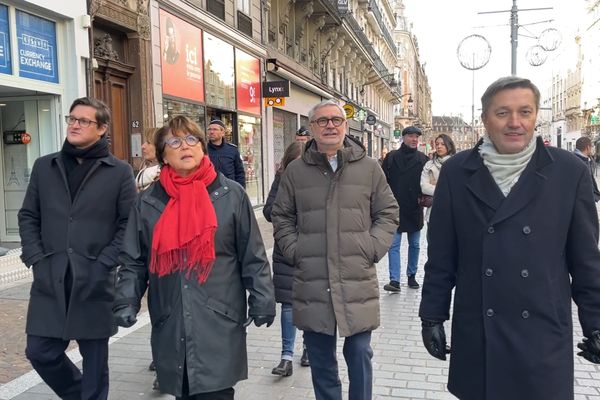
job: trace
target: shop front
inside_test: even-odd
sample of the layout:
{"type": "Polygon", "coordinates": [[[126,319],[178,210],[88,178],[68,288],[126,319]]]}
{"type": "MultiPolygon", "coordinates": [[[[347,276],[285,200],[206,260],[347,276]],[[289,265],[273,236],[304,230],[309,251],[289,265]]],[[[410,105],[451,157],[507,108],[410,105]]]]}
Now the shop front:
{"type": "Polygon", "coordinates": [[[226,41],[165,10],[159,9],[160,23],[161,69],[163,121],[167,121],[177,115],[185,115],[197,122],[204,133],[211,119],[220,119],[226,127],[225,141],[237,146],[244,163],[247,192],[253,205],[261,205],[264,201],[262,130],[262,112],[260,80],[261,64],[260,59],[238,48],[226,41]]]}
{"type": "MultiPolygon", "coordinates": [[[[80,67],[65,61],[66,52],[65,43],[85,43],[86,31],[74,29],[68,21],[54,19],[58,10],[45,13],[38,8],[34,11],[26,9],[26,5],[18,7],[0,4],[0,129],[2,136],[0,143],[0,166],[2,173],[0,184],[0,241],[5,242],[19,241],[17,214],[22,204],[28,185],[33,164],[38,157],[57,151],[61,147],[65,125],[60,119],[67,114],[70,103],[78,94],[85,91],[85,76],[74,71],[80,67]],[[81,34],[76,40],[73,36],[77,33],[81,34]],[[67,82],[66,76],[72,77],[67,82]]],[[[69,58],[81,57],[86,54],[71,50],[69,58]]],[[[84,8],[73,12],[85,12],[84,8]]]]}

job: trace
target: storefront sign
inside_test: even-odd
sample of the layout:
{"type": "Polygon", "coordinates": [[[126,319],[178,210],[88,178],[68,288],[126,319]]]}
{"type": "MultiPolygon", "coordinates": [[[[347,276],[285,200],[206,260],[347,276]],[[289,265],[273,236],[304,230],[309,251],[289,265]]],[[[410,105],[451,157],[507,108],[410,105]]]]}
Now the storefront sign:
{"type": "Polygon", "coordinates": [[[259,59],[247,54],[239,49],[235,49],[236,82],[237,106],[238,110],[257,115],[261,115],[261,106],[260,101],[261,97],[260,78],[260,63],[259,59]]]}
{"type": "Polygon", "coordinates": [[[341,14],[345,14],[349,12],[348,0],[337,0],[338,12],[341,14]]]}
{"type": "Polygon", "coordinates": [[[0,5],[0,73],[8,74],[12,74],[12,67],[10,57],[11,53],[10,46],[10,40],[8,18],[8,7],[4,5],[0,5]]]}
{"type": "Polygon", "coordinates": [[[204,101],[202,53],[202,33],[200,29],[160,9],[160,31],[162,83],[163,94],[200,102],[204,101]]]}
{"type": "Polygon", "coordinates": [[[343,107],[347,119],[353,118],[354,116],[355,111],[353,106],[350,104],[345,104],[343,107]]]}
{"type": "Polygon", "coordinates": [[[270,82],[263,82],[263,97],[289,97],[290,87],[289,81],[272,81],[270,82]]]}
{"type": "Polygon", "coordinates": [[[368,114],[365,122],[370,125],[374,125],[375,124],[377,120],[374,114],[368,114]]]}
{"type": "Polygon", "coordinates": [[[56,36],[55,23],[51,21],[35,16],[16,9],[16,25],[18,49],[19,61],[19,76],[49,82],[58,83],[57,59],[56,44],[56,36]]]}

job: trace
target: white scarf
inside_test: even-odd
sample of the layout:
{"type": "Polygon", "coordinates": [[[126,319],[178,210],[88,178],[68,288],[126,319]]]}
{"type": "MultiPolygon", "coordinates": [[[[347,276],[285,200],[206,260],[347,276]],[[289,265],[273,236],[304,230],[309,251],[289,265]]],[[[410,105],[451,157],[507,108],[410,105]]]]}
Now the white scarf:
{"type": "Polygon", "coordinates": [[[536,137],[534,136],[531,141],[521,152],[513,154],[500,154],[495,147],[487,135],[485,135],[482,144],[479,149],[479,153],[483,159],[483,163],[488,169],[494,180],[506,198],[517,182],[520,176],[526,167],[534,153],[536,148],[536,137]]]}

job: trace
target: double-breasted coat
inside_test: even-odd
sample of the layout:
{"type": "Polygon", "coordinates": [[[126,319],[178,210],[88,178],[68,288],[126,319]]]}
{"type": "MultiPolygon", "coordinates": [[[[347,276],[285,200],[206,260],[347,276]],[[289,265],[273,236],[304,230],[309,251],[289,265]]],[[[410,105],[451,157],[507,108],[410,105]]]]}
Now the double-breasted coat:
{"type": "Polygon", "coordinates": [[[247,313],[251,316],[275,316],[275,304],[271,274],[262,239],[248,196],[240,185],[218,173],[217,178],[207,188],[216,213],[218,226],[215,236],[216,259],[206,282],[200,285],[195,274],[188,275],[184,270],[160,277],[148,272],[154,228],[170,198],[158,180],[140,194],[131,212],[124,240],[115,305],[129,304],[138,309],[143,295],[148,289],[148,305],[152,326],[151,345],[161,391],[178,396],[182,396],[183,374],[186,364],[190,394],[218,391],[234,386],[238,381],[247,378],[246,330],[243,326],[247,313]]]}
{"type": "Polygon", "coordinates": [[[60,152],[41,157],[35,161],[24,201],[18,217],[22,248],[21,259],[26,266],[33,266],[33,275],[27,319],[26,332],[32,335],[68,339],[93,339],[106,338],[117,332],[111,316],[115,290],[115,269],[118,264],[118,256],[130,209],[135,199],[136,191],[132,169],[129,165],[111,155],[97,159],[82,182],[72,202],[63,161],[60,152]],[[65,300],[65,272],[70,263],[73,283],[68,308],[65,300]]]}
{"type": "Polygon", "coordinates": [[[548,147],[538,138],[535,153],[508,196],[504,197],[478,153],[478,148],[458,154],[445,163],[435,190],[435,205],[431,212],[428,253],[420,310],[421,319],[448,321],[452,289],[455,287],[448,386],[450,392],[462,399],[485,400],[565,400],[574,398],[573,380],[574,376],[571,297],[577,304],[584,335],[600,328],[600,253],[598,249],[598,218],[592,193],[592,183],[585,165],[565,150],[548,147]]]}

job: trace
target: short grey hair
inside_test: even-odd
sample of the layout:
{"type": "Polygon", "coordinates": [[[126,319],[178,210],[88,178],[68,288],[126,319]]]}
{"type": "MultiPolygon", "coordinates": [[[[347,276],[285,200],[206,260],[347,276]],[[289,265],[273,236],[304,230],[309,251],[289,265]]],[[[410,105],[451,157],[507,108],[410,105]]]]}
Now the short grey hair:
{"type": "Polygon", "coordinates": [[[482,116],[485,115],[489,108],[494,96],[501,91],[509,89],[520,88],[530,89],[534,94],[536,106],[536,111],[539,110],[540,104],[540,92],[536,85],[535,85],[528,79],[512,76],[500,78],[491,84],[486,90],[481,98],[482,108],[482,116]]]}
{"type": "Polygon", "coordinates": [[[346,115],[345,111],[341,105],[334,100],[330,99],[326,100],[324,100],[312,107],[308,114],[309,121],[313,123],[314,116],[317,110],[324,107],[331,106],[337,107],[340,111],[344,118],[346,118],[346,115]]]}

